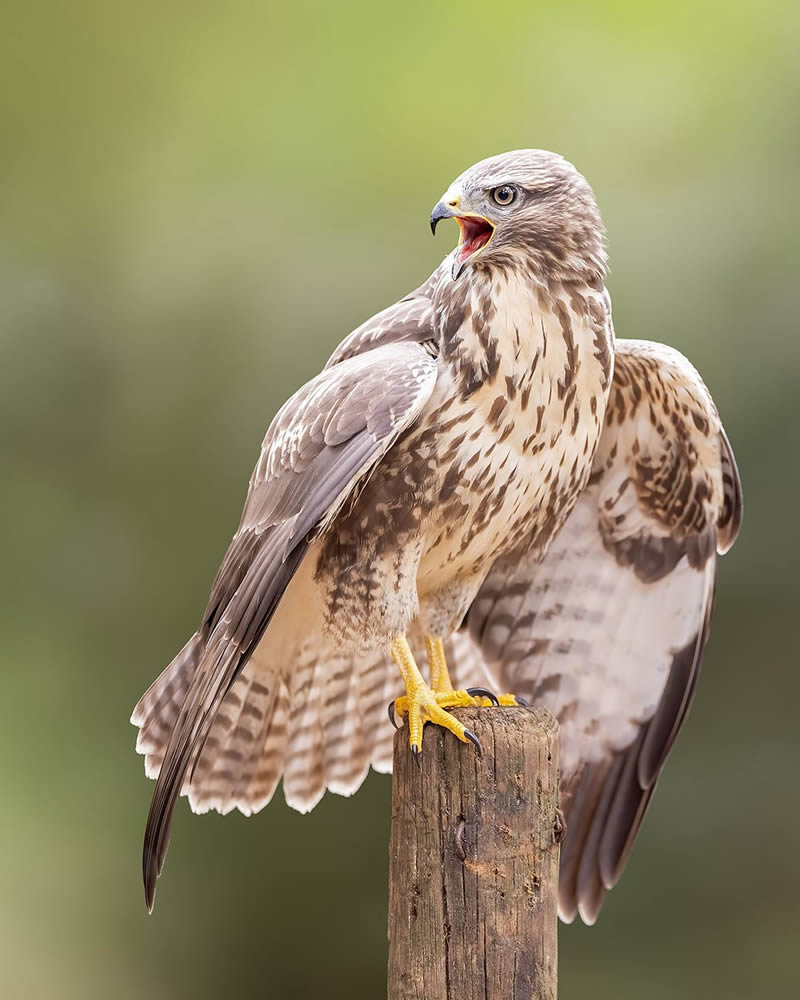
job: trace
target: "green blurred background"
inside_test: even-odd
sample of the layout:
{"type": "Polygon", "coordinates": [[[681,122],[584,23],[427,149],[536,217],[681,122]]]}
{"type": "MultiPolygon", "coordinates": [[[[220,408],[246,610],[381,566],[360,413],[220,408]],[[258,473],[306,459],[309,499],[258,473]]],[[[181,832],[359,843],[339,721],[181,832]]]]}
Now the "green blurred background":
{"type": "Polygon", "coordinates": [[[561,933],[562,998],[795,997],[800,914],[797,599],[798,196],[798,3],[496,3],[316,4],[31,2],[6,7],[0,49],[0,402],[3,646],[0,709],[0,997],[105,998],[325,997],[372,1000],[384,995],[390,779],[372,774],[354,801],[329,796],[305,818],[277,799],[258,817],[192,817],[182,802],[155,915],[145,914],[139,872],[141,835],[151,793],[127,718],[139,694],[192,632],[235,522],[264,429],[283,398],[317,370],[346,331],[423,280],[448,249],[453,233],[431,240],[427,213],[454,175],[482,156],[525,145],[556,149],[575,162],[594,185],[609,231],[617,333],[668,341],[692,357],[715,395],[736,449],[746,492],[745,531],[721,570],[715,629],[694,711],[668,767],[631,865],[595,928],[567,927],[561,933]]]}

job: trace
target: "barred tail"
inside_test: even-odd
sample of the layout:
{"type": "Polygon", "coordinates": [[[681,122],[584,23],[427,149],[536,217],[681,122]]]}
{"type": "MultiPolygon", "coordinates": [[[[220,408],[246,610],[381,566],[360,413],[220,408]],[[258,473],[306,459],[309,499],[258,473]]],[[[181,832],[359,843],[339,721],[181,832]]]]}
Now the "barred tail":
{"type": "MultiPolygon", "coordinates": [[[[388,654],[380,651],[358,656],[338,656],[318,643],[306,642],[280,671],[266,666],[259,656],[252,658],[224,698],[195,764],[188,769],[181,790],[195,813],[215,810],[224,814],[236,809],[249,816],[269,803],[282,776],[287,804],[302,812],[311,811],[327,789],[339,795],[352,795],[363,782],[371,764],[380,771],[391,771],[392,730],[385,712],[388,701],[402,693],[399,676],[388,654]]],[[[130,721],[140,727],[136,748],[144,757],[147,777],[157,778],[179,714],[206,647],[196,634],[140,699],[130,721]]]]}

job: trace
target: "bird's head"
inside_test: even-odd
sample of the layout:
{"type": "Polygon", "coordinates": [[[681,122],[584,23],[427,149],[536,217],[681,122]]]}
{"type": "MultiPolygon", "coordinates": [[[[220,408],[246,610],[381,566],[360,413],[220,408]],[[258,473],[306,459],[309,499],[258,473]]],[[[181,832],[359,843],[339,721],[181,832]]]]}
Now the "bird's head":
{"type": "Polygon", "coordinates": [[[563,157],[548,151],[529,149],[500,154],[475,164],[457,178],[434,208],[430,221],[433,232],[441,219],[457,219],[460,230],[460,241],[453,254],[452,277],[456,281],[468,267],[523,267],[542,279],[551,278],[592,280],[605,275],[604,230],[591,188],[583,176],[563,157]]]}

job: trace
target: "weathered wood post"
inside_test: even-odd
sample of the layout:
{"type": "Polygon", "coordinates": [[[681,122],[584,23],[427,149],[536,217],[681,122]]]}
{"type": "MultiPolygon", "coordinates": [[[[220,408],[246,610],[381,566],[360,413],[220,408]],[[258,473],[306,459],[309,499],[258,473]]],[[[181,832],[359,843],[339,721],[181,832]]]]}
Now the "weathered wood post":
{"type": "Polygon", "coordinates": [[[557,989],[557,896],[560,829],[558,823],[558,727],[552,716],[542,709],[483,708],[455,710],[455,714],[478,735],[484,749],[482,758],[437,726],[426,726],[421,769],[409,751],[405,727],[395,736],[390,864],[388,1000],[555,1000],[557,989]]]}

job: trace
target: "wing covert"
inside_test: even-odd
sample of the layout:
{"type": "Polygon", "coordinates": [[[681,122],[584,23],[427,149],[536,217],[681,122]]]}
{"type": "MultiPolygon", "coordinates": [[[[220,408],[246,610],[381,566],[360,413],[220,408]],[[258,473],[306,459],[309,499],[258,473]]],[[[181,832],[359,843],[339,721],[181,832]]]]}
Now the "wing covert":
{"type": "Polygon", "coordinates": [[[421,343],[435,339],[433,316],[432,292],[438,278],[438,269],[422,285],[405,297],[367,320],[344,339],[327,362],[326,369],[373,348],[403,341],[421,343]]]}
{"type": "Polygon", "coordinates": [[[437,362],[420,344],[399,341],[353,356],[326,370],[300,389],[279,411],[268,430],[250,485],[241,521],[217,574],[199,634],[202,652],[172,732],[157,782],[146,829],[143,863],[147,903],[152,906],[156,881],[168,844],[174,803],[204,743],[222,701],[245,666],[314,537],[323,532],[343,506],[351,500],[401,433],[413,423],[433,390],[437,376],[437,362]]]}

